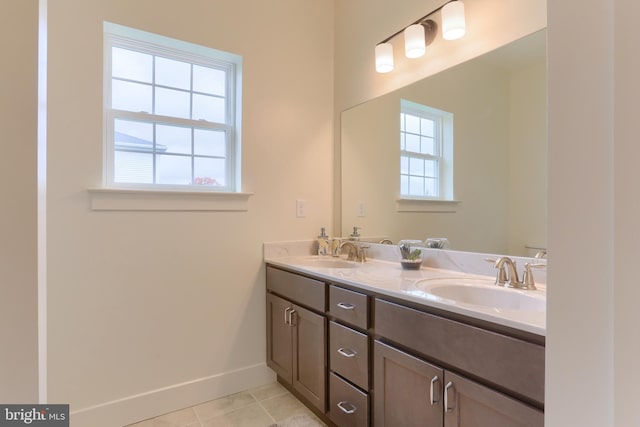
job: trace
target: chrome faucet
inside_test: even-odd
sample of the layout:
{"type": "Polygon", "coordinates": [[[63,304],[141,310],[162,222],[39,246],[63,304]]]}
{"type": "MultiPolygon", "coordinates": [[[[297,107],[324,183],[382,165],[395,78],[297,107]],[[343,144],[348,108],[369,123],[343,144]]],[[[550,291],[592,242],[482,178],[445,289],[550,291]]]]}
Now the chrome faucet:
{"type": "Polygon", "coordinates": [[[348,260],[353,261],[361,262],[362,263],[366,262],[366,250],[369,246],[364,246],[357,244],[353,241],[343,241],[340,245],[341,252],[345,246],[349,248],[348,256],[348,260]]]}

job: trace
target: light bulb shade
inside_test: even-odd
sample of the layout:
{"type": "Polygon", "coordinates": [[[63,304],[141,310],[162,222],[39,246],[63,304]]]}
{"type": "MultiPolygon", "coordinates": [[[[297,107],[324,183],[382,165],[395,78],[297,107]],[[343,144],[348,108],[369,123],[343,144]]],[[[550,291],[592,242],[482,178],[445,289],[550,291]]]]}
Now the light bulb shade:
{"type": "Polygon", "coordinates": [[[405,54],[407,58],[416,58],[420,57],[424,55],[426,49],[425,40],[425,31],[424,27],[420,24],[409,25],[404,31],[405,47],[405,54]]]}
{"type": "Polygon", "coordinates": [[[394,66],[393,53],[393,46],[389,43],[381,43],[376,46],[375,51],[376,71],[379,73],[387,73],[393,70],[394,66]]]}
{"type": "Polygon", "coordinates": [[[453,1],[445,5],[442,9],[442,18],[443,38],[447,40],[455,40],[464,36],[466,28],[465,22],[464,3],[458,0],[459,1],[453,1]]]}

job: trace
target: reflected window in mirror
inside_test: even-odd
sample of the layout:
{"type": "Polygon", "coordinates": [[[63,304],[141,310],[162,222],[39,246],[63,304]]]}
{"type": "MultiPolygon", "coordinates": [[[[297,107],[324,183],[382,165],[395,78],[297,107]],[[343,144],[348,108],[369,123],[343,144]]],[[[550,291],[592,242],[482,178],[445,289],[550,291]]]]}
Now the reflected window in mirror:
{"type": "Polygon", "coordinates": [[[402,198],[433,200],[453,200],[453,114],[448,112],[424,105],[419,104],[403,99],[401,103],[400,126],[400,193],[402,198]]]}

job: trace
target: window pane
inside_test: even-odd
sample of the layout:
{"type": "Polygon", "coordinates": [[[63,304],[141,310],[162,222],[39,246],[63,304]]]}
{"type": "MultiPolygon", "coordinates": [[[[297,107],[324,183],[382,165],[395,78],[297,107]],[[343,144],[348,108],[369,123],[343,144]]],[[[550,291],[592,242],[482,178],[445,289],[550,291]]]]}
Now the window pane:
{"type": "Polygon", "coordinates": [[[191,184],[191,157],[184,156],[158,155],[156,163],[156,183],[161,184],[166,184],[187,185],[191,184]]]}
{"type": "Polygon", "coordinates": [[[114,150],[131,150],[145,152],[153,152],[153,127],[152,123],[127,120],[116,119],[114,126],[114,150]]]}
{"type": "Polygon", "coordinates": [[[417,175],[424,176],[424,160],[415,158],[410,158],[410,174],[413,175],[417,175]]]}
{"type": "Polygon", "coordinates": [[[420,153],[420,137],[417,135],[409,134],[405,134],[405,138],[406,144],[405,150],[408,151],[413,152],[420,153]]]}
{"type": "Polygon", "coordinates": [[[173,87],[181,89],[190,90],[191,88],[191,64],[161,57],[156,57],[156,84],[160,85],[173,87]]]}
{"type": "Polygon", "coordinates": [[[157,125],[156,130],[156,135],[157,151],[161,153],[163,152],[172,153],[191,154],[191,128],[185,127],[162,125],[157,125]]]}
{"type": "Polygon", "coordinates": [[[402,175],[401,178],[401,194],[404,195],[408,195],[409,193],[409,183],[408,176],[404,175],[402,175]]]}
{"type": "Polygon", "coordinates": [[[431,177],[437,177],[437,161],[435,160],[425,160],[425,165],[424,176],[431,177]]]}
{"type": "Polygon", "coordinates": [[[161,88],[156,87],[155,114],[188,119],[190,116],[190,96],[188,92],[161,88]]]}
{"type": "Polygon", "coordinates": [[[400,115],[400,130],[401,132],[405,132],[405,115],[406,114],[402,113],[400,115]]]}
{"type": "Polygon", "coordinates": [[[226,178],[225,161],[221,159],[202,158],[196,157],[194,160],[194,184],[198,185],[221,186],[226,185],[226,178]]]}
{"type": "Polygon", "coordinates": [[[420,133],[420,120],[418,117],[406,114],[406,118],[405,127],[405,131],[408,132],[418,134],[420,133]]]}
{"type": "Polygon", "coordinates": [[[430,137],[422,137],[421,140],[421,151],[419,151],[423,154],[436,155],[434,151],[434,139],[430,137]]]}
{"type": "Polygon", "coordinates": [[[206,120],[210,122],[224,123],[226,122],[225,113],[225,100],[221,98],[203,95],[193,94],[193,120],[206,120]]]}
{"type": "Polygon", "coordinates": [[[197,92],[207,93],[212,95],[225,96],[226,92],[226,73],[222,70],[194,65],[193,72],[193,90],[197,92]]]}
{"type": "Polygon", "coordinates": [[[152,112],[152,93],[151,86],[144,84],[133,83],[114,79],[112,81],[112,108],[136,112],[144,111],[149,113],[152,112]]]}
{"type": "Polygon", "coordinates": [[[434,197],[439,197],[438,181],[437,179],[431,178],[426,178],[425,181],[425,196],[434,197]]]}
{"type": "Polygon", "coordinates": [[[424,194],[424,180],[423,178],[415,177],[411,176],[410,178],[409,176],[409,195],[416,196],[423,196],[424,194]]]}
{"type": "Polygon", "coordinates": [[[115,77],[149,83],[152,83],[152,55],[116,47],[112,47],[112,76],[115,77]]]}
{"type": "Polygon", "coordinates": [[[422,118],[421,121],[421,134],[425,136],[428,136],[433,137],[434,135],[434,121],[429,119],[422,118]]]}
{"type": "Polygon", "coordinates": [[[149,184],[153,183],[153,154],[140,153],[120,151],[115,151],[114,156],[114,182],[121,183],[138,183],[149,184]]]}
{"type": "Polygon", "coordinates": [[[409,175],[409,158],[406,156],[401,156],[401,174],[407,175],[408,173],[409,175]]]}
{"type": "Polygon", "coordinates": [[[209,156],[226,157],[226,136],[224,131],[212,131],[199,129],[195,129],[194,134],[194,155],[204,155],[209,156]]]}

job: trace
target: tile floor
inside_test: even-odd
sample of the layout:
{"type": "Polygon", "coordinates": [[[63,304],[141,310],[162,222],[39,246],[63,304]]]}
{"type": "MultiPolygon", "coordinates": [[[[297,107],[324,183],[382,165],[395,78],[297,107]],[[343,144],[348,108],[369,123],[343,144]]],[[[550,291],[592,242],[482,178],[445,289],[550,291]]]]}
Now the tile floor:
{"type": "Polygon", "coordinates": [[[298,400],[291,393],[278,383],[274,382],[265,386],[249,390],[204,403],[133,424],[127,427],[267,427],[296,415],[305,414],[311,415],[317,422],[318,427],[326,425],[320,421],[298,400]]]}

